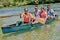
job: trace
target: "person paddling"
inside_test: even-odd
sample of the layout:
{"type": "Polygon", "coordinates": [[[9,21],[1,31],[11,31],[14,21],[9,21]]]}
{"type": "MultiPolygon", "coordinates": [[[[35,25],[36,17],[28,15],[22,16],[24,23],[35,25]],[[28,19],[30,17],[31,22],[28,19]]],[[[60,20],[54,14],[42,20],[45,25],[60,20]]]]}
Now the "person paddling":
{"type": "Polygon", "coordinates": [[[48,18],[50,15],[50,18],[55,18],[55,14],[54,10],[50,8],[50,5],[48,5],[47,8],[48,18]]]}
{"type": "Polygon", "coordinates": [[[21,13],[20,17],[22,15],[23,18],[24,16],[24,23],[29,23],[30,19],[32,16],[31,12],[30,14],[27,8],[25,8],[24,11],[24,13],[21,13]]]}
{"type": "MultiPolygon", "coordinates": [[[[40,13],[40,10],[38,9],[38,5],[35,6],[34,17],[39,18],[40,18],[40,14],[39,16],[40,13]]],[[[32,21],[32,24],[37,23],[38,23],[38,20],[37,22],[34,18],[32,21]]]]}
{"type": "Polygon", "coordinates": [[[40,18],[40,14],[39,16],[40,13],[40,9],[39,11],[37,4],[35,7],[35,12],[34,13],[35,17],[40,18]]]}
{"type": "Polygon", "coordinates": [[[45,9],[44,8],[43,6],[41,9],[40,16],[40,18],[42,18],[46,20],[47,18],[47,13],[45,9]]]}

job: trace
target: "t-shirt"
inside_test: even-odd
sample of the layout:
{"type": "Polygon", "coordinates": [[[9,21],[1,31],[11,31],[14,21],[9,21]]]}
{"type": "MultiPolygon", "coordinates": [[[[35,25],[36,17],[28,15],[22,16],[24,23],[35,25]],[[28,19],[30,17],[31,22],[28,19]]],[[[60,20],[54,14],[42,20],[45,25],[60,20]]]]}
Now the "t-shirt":
{"type": "Polygon", "coordinates": [[[47,12],[45,11],[40,14],[40,18],[47,19],[47,12]]]}
{"type": "Polygon", "coordinates": [[[54,13],[53,15],[54,11],[55,10],[51,9],[48,11],[48,13],[50,16],[54,16],[54,13]]]}
{"type": "MultiPolygon", "coordinates": [[[[29,12],[30,17],[27,17],[29,18],[25,20],[27,23],[27,20],[29,20],[29,22],[31,22],[31,18],[35,18],[34,15],[33,15],[30,13],[29,12]]],[[[23,20],[24,21],[25,14],[24,13],[20,13],[24,16],[22,16],[23,20]]]]}
{"type": "Polygon", "coordinates": [[[40,11],[39,9],[36,13],[35,11],[35,17],[40,18],[40,11]]]}

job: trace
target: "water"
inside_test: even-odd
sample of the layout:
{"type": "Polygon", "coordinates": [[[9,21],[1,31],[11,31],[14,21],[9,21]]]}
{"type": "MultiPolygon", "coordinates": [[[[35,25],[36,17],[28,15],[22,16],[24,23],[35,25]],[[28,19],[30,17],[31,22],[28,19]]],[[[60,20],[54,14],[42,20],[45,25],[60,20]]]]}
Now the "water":
{"type": "MultiPolygon", "coordinates": [[[[31,31],[23,32],[21,33],[20,31],[19,32],[15,32],[15,33],[7,34],[2,37],[0,37],[0,40],[60,40],[60,21],[55,21],[55,22],[53,22],[51,24],[48,25],[43,25],[44,26],[39,27],[31,31]]],[[[34,11],[34,5],[30,5],[30,6],[23,6],[23,7],[19,7],[19,8],[9,8],[9,9],[8,8],[7,9],[5,8],[5,9],[1,9],[0,12],[1,15],[8,14],[9,15],[11,14],[11,15],[14,15],[14,14],[19,14],[21,10],[22,12],[25,11],[23,9],[26,7],[29,8],[29,12],[33,12],[34,11]],[[33,6],[33,7],[32,7],[33,6]],[[2,13],[2,14],[1,13],[2,13]]],[[[19,18],[19,16],[7,17],[7,18],[0,18],[0,24],[1,24],[0,26],[5,26],[10,24],[16,23],[16,21],[20,21],[21,19],[19,18]]],[[[52,8],[55,8],[56,9],[56,12],[58,15],[60,15],[60,9],[59,8],[60,8],[60,4],[50,4],[52,8]],[[53,5],[53,6],[52,6],[53,5]],[[56,5],[56,6],[55,5],[56,5]],[[58,7],[59,7],[59,8],[58,7]],[[58,8],[58,9],[57,8],[58,8]]],[[[39,5],[39,8],[41,8],[42,5],[39,5]]],[[[60,16],[59,17],[60,18],[60,16]]],[[[46,7],[45,7],[46,8],[46,7]]]]}
{"type": "Polygon", "coordinates": [[[37,28],[33,30],[34,31],[24,32],[24,33],[20,33],[19,31],[18,33],[14,33],[15,34],[7,35],[7,36],[4,36],[2,40],[57,40],[57,39],[60,39],[59,37],[60,37],[60,34],[59,34],[60,32],[59,31],[60,31],[60,28],[58,23],[55,25],[55,23],[53,23],[53,25],[51,24],[50,25],[46,25],[46,26],[41,26],[41,28],[37,28]],[[58,26],[58,27],[57,26],[58,26]],[[57,29],[56,28],[57,28],[57,29]],[[57,38],[56,38],[57,37],[57,38]]]}
{"type": "MultiPolygon", "coordinates": [[[[28,6],[27,4],[26,6],[22,6],[17,8],[8,8],[0,9],[0,15],[15,15],[21,13],[19,12],[24,12],[24,8],[28,8],[29,10],[29,12],[34,12],[34,5],[30,5],[28,6]]],[[[56,11],[59,10],[60,10],[60,4],[50,4],[51,6],[51,8],[55,9],[56,11]],[[52,6],[52,5],[53,5],[54,6],[52,6]]],[[[39,9],[44,6],[46,9],[46,5],[39,5],[39,7],[38,5],[39,9]]]]}

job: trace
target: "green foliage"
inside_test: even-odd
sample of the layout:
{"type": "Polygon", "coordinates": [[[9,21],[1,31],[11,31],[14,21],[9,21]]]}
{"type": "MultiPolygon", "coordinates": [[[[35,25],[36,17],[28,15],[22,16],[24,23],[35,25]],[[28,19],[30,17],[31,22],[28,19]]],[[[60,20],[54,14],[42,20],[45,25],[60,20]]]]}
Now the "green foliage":
{"type": "Polygon", "coordinates": [[[20,5],[26,5],[26,4],[30,4],[31,5],[31,4],[45,4],[45,3],[48,4],[48,3],[56,3],[56,2],[60,2],[60,0],[0,0],[0,5],[1,7],[4,6],[4,7],[9,7],[9,6],[20,6],[20,5]],[[1,6],[2,5],[2,6],[1,6]]]}

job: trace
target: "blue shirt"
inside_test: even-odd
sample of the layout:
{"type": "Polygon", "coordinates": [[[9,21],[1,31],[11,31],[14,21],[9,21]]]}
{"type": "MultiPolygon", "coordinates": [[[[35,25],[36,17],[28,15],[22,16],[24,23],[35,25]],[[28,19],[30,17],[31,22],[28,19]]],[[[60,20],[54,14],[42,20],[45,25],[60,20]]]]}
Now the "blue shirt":
{"type": "Polygon", "coordinates": [[[48,11],[48,13],[50,16],[54,16],[54,13],[53,15],[54,11],[55,10],[51,9],[48,11]]]}

